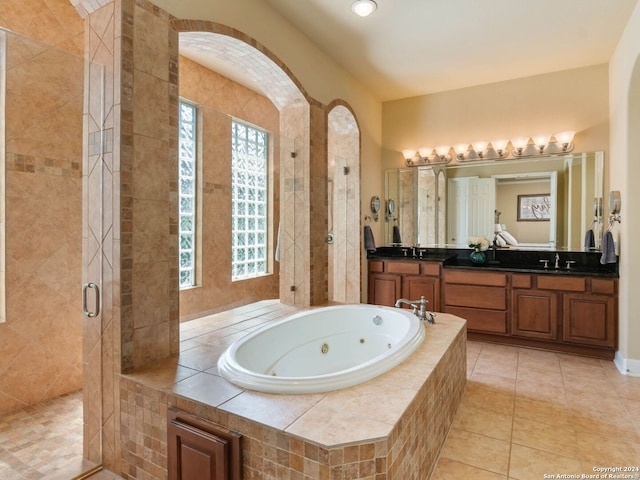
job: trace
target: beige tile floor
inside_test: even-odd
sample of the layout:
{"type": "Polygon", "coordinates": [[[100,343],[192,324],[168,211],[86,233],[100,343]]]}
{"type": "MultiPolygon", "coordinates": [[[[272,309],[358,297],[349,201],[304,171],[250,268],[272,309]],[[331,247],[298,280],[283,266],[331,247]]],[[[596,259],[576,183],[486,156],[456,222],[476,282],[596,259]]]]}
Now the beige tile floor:
{"type": "MultiPolygon", "coordinates": [[[[621,375],[612,362],[514,347],[468,342],[468,378],[467,389],[431,480],[476,479],[504,479],[531,480],[545,479],[544,475],[572,475],[591,474],[596,466],[640,466],[640,379],[621,375]]],[[[49,479],[61,480],[73,477],[65,472],[77,470],[82,448],[82,394],[77,393],[25,409],[0,418],[0,480],[49,479]]],[[[185,343],[197,332],[198,322],[183,324],[185,343]]],[[[115,480],[120,478],[106,470],[89,477],[93,480],[115,480]]],[[[265,312],[265,317],[274,316],[274,312],[265,312]]]]}
{"type": "Polygon", "coordinates": [[[50,478],[56,473],[82,461],[82,392],[76,392],[4,415],[0,419],[0,480],[16,480],[50,478]]]}
{"type": "Polygon", "coordinates": [[[619,374],[613,362],[523,348],[468,342],[468,382],[466,391],[431,480],[476,479],[501,479],[538,480],[560,475],[577,475],[594,474],[594,467],[640,467],[640,379],[619,374]]]}

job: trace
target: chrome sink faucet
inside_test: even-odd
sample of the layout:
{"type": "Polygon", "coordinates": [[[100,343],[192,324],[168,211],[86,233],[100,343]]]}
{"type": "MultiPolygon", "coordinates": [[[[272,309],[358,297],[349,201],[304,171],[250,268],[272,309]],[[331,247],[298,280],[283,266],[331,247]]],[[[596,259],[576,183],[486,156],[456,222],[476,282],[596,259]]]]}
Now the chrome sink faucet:
{"type": "Polygon", "coordinates": [[[559,253],[556,253],[555,256],[555,262],[554,267],[555,269],[559,269],[560,267],[559,263],[560,259],[559,253]]]}
{"type": "Polygon", "coordinates": [[[412,307],[413,311],[413,314],[417,316],[421,320],[425,320],[430,324],[435,324],[435,313],[426,310],[426,306],[428,302],[423,295],[420,300],[416,301],[412,301],[402,298],[398,299],[395,303],[395,307],[400,307],[401,304],[406,304],[412,307]]]}

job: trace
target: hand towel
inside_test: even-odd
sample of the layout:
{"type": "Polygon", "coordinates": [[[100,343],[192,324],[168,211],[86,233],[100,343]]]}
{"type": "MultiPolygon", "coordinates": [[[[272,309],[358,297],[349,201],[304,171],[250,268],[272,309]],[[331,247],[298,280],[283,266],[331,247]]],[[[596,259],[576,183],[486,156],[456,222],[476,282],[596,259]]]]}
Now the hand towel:
{"type": "Polygon", "coordinates": [[[373,233],[370,226],[365,224],[364,229],[364,248],[368,251],[375,251],[376,249],[373,233]]]}
{"type": "Polygon", "coordinates": [[[401,244],[402,242],[400,232],[398,225],[394,225],[393,228],[393,243],[397,244],[401,244]]]}
{"type": "Polygon", "coordinates": [[[506,247],[507,245],[507,243],[505,239],[499,234],[498,233],[495,237],[495,242],[496,246],[501,247],[506,247]]]}
{"type": "Polygon", "coordinates": [[[504,228],[503,231],[499,232],[498,235],[503,238],[508,245],[517,246],[518,242],[513,235],[512,235],[507,231],[504,228]]]}
{"type": "Polygon", "coordinates": [[[593,229],[589,229],[585,234],[584,243],[584,247],[590,249],[595,248],[595,238],[594,234],[593,229]]]}
{"type": "Polygon", "coordinates": [[[600,261],[601,264],[604,265],[608,263],[616,263],[617,260],[615,252],[615,245],[613,237],[611,231],[606,231],[602,239],[602,255],[600,261]]]}

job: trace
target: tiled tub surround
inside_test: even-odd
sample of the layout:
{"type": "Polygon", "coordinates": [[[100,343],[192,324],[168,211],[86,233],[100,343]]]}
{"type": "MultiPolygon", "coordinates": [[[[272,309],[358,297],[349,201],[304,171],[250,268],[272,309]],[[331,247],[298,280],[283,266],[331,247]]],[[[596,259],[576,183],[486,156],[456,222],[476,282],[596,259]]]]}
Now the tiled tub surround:
{"type": "Polygon", "coordinates": [[[122,420],[123,478],[166,479],[166,408],[174,407],[243,434],[243,474],[247,479],[332,479],[406,480],[429,478],[465,388],[466,368],[466,321],[451,315],[439,314],[434,325],[428,325],[425,341],[407,361],[383,375],[363,384],[334,392],[302,395],[271,395],[240,389],[217,375],[217,358],[233,341],[267,321],[285,316],[297,310],[274,301],[266,301],[229,312],[214,315],[183,324],[180,356],[139,372],[122,376],[120,382],[122,420]]]}

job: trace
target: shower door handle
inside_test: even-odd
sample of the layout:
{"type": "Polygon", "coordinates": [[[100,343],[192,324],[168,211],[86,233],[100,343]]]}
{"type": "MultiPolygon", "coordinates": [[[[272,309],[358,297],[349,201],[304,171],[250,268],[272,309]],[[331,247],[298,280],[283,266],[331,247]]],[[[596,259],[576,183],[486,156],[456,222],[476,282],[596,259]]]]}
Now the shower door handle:
{"type": "Polygon", "coordinates": [[[83,285],[83,311],[84,315],[90,318],[96,317],[100,312],[100,292],[99,287],[94,283],[90,282],[83,285]],[[87,304],[87,291],[90,289],[95,290],[95,311],[89,311],[87,304]]]}

